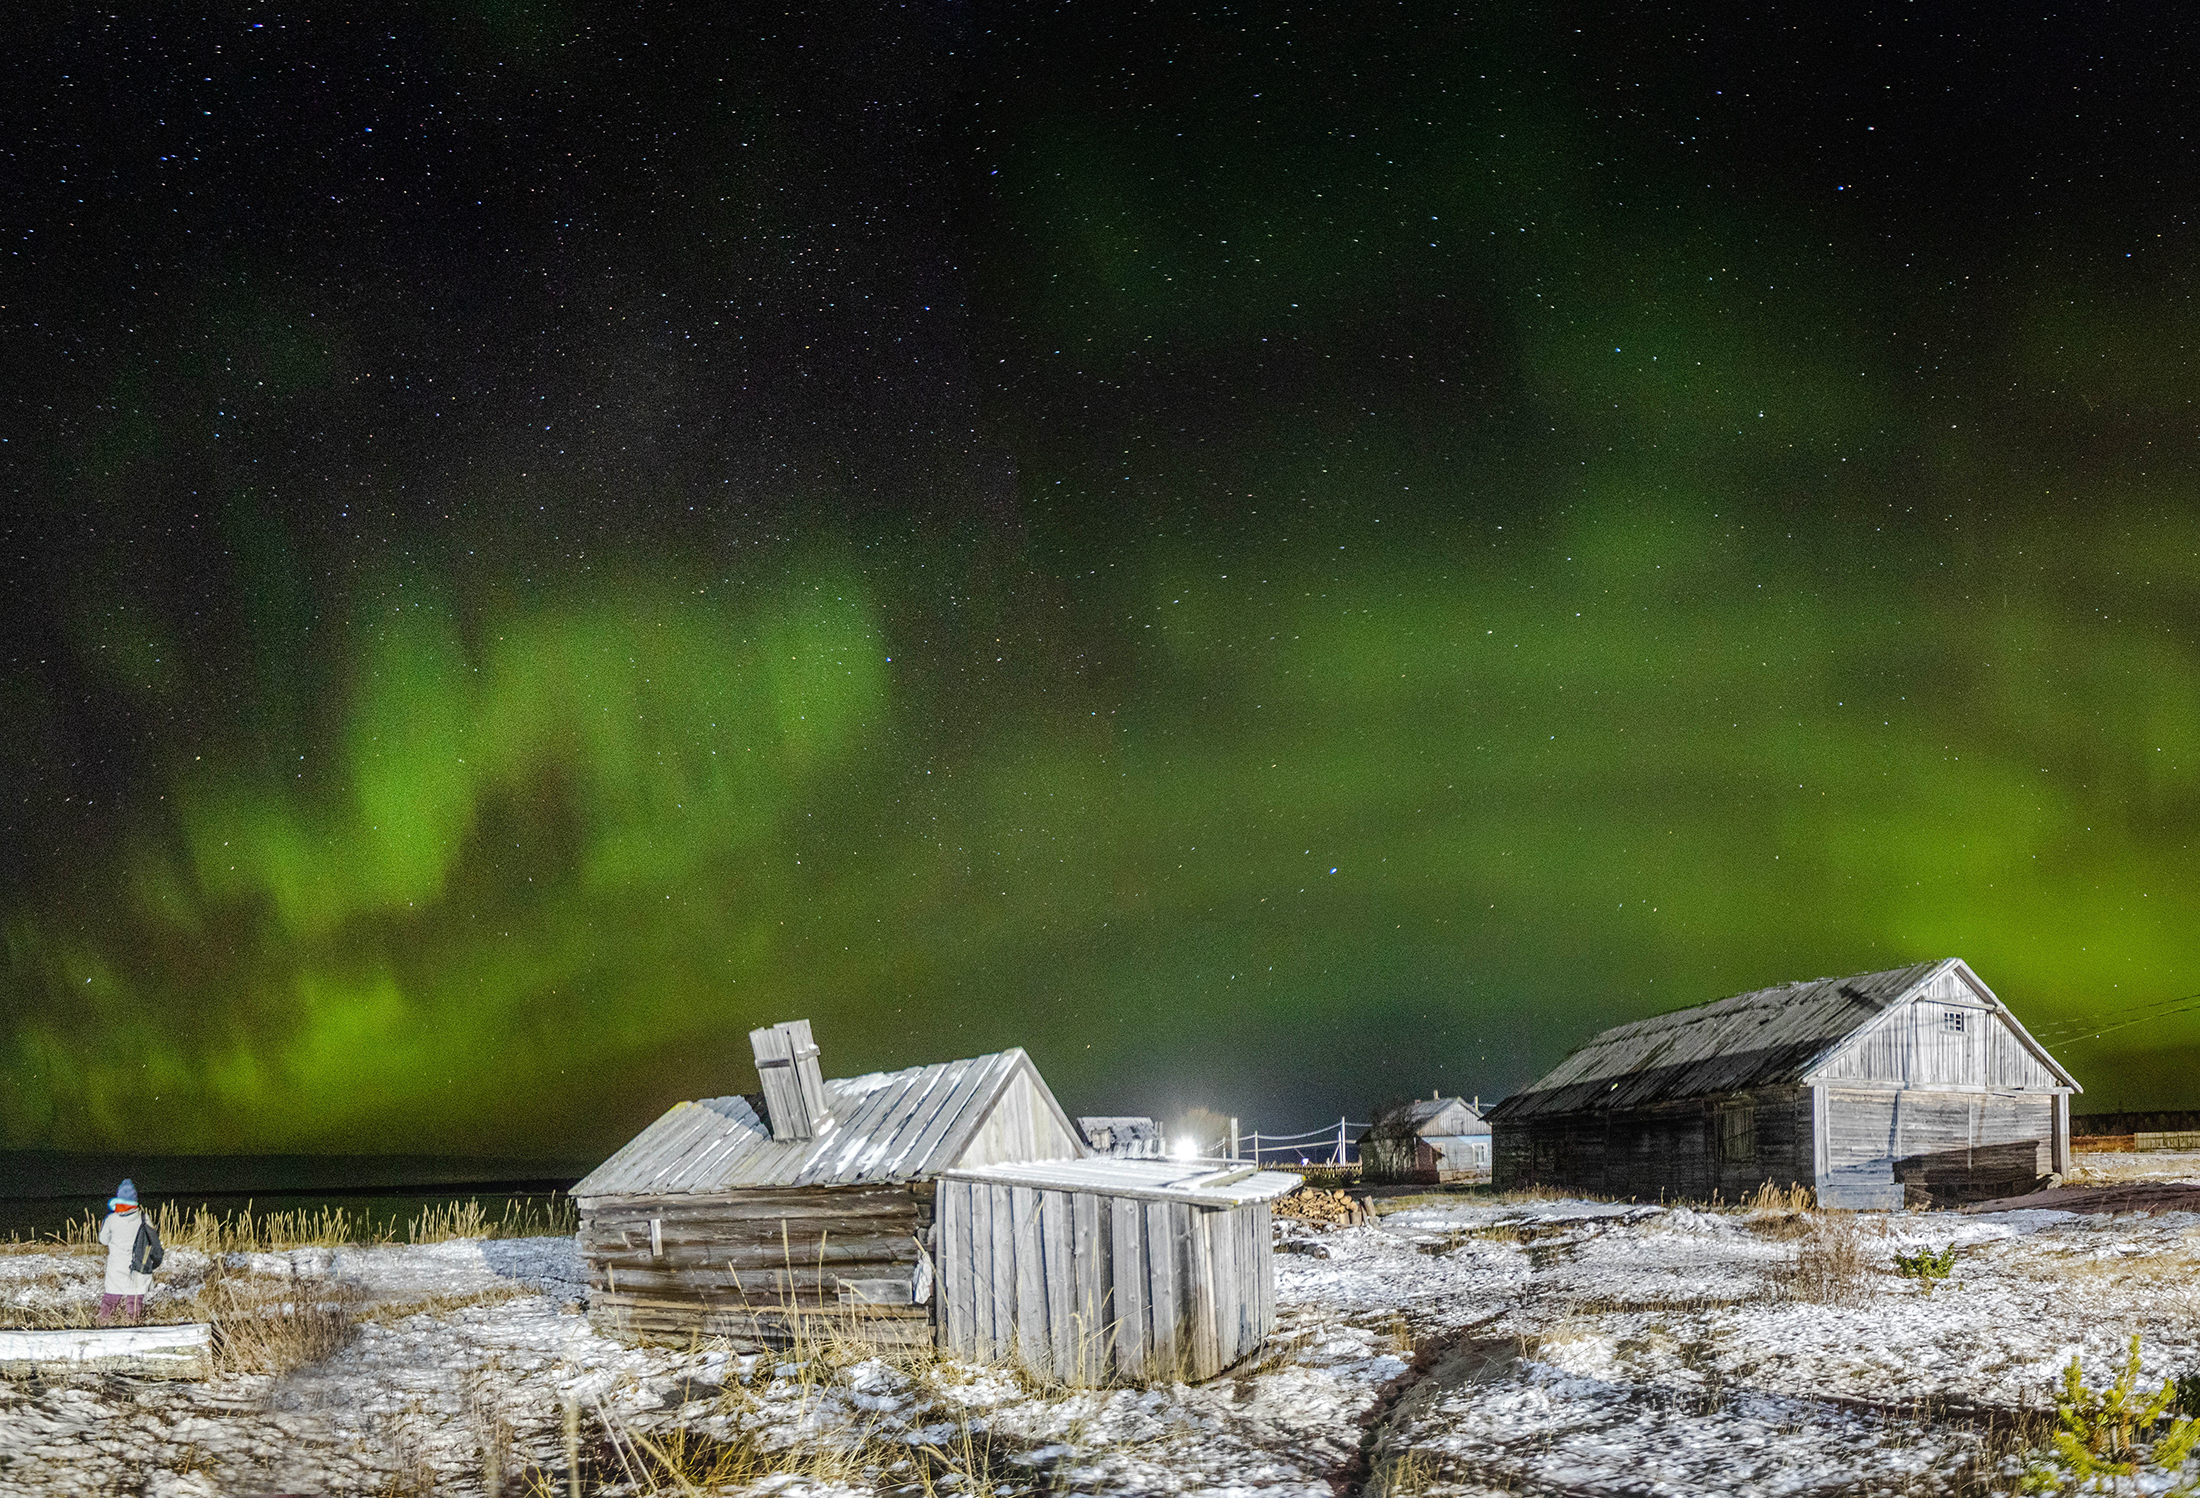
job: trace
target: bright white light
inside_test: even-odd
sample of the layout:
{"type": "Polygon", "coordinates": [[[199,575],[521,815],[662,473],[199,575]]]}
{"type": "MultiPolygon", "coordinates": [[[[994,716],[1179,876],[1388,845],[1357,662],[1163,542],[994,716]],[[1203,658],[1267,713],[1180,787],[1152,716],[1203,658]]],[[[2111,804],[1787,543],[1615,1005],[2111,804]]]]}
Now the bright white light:
{"type": "Polygon", "coordinates": [[[1173,1157],[1182,1160],[1188,1160],[1197,1158],[1198,1152],[1195,1142],[1188,1138],[1180,1138],[1175,1144],[1172,1151],[1173,1157]]]}

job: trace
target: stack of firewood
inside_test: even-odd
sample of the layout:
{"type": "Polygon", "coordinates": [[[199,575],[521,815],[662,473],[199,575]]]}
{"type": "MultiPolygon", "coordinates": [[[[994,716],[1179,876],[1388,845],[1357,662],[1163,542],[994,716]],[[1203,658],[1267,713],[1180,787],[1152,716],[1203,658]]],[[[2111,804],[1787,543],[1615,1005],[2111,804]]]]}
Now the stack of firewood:
{"type": "Polygon", "coordinates": [[[1299,1189],[1276,1201],[1272,1208],[1275,1219],[1299,1222],[1318,1230],[1363,1224],[1373,1219],[1366,1204],[1344,1192],[1309,1187],[1299,1189]]]}

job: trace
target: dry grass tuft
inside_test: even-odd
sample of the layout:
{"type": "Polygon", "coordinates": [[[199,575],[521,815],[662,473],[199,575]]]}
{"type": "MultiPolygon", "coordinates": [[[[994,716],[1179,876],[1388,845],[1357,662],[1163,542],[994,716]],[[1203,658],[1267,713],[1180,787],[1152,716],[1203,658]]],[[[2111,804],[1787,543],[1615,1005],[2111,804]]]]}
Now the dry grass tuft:
{"type": "Polygon", "coordinates": [[[1748,1228],[1763,1237],[1776,1240],[1790,1240],[1808,1237],[1815,1231],[1818,1222],[1815,1192],[1811,1188],[1795,1185],[1784,1189],[1768,1184],[1739,1204],[1748,1228]]]}
{"type": "Polygon", "coordinates": [[[341,1349],[350,1340],[363,1294],[355,1288],[328,1281],[221,1275],[211,1279],[199,1298],[214,1326],[215,1362],[219,1372],[280,1374],[323,1360],[341,1349]]]}
{"type": "Polygon", "coordinates": [[[1849,1305],[1869,1296],[1875,1261],[1867,1239],[1852,1213],[1829,1211],[1819,1216],[1800,1245],[1787,1280],[1787,1293],[1791,1298],[1823,1305],[1849,1305]]]}
{"type": "Polygon", "coordinates": [[[1437,1474],[1437,1463],[1433,1456],[1423,1451],[1410,1450],[1383,1459],[1372,1474],[1364,1491],[1371,1498],[1417,1498],[1428,1491],[1437,1474]]]}
{"type": "Polygon", "coordinates": [[[1753,1214],[1778,1215],[1795,1215],[1814,1211],[1817,1206],[1816,1194],[1813,1188],[1794,1183],[1784,1188],[1768,1183],[1751,1196],[1744,1198],[1740,1205],[1742,1211],[1753,1214]]]}

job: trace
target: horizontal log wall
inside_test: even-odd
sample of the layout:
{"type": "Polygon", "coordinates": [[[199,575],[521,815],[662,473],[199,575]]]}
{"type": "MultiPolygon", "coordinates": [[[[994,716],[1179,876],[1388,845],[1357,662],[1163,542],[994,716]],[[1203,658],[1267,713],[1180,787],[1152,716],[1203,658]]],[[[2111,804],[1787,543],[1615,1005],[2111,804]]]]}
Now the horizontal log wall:
{"type": "Polygon", "coordinates": [[[1501,1190],[1539,1184],[1613,1198],[1688,1200],[1738,1199],[1766,1186],[1811,1185],[1816,1177],[1809,1088],[1785,1086],[1717,1097],[1687,1099],[1649,1109],[1557,1115],[1493,1123],[1493,1180],[1501,1190]]]}
{"type": "Polygon", "coordinates": [[[919,1238],[931,1225],[931,1185],[926,1185],[755,1190],[710,1197],[591,1198],[580,1201],[579,1247],[589,1276],[591,1321],[608,1335],[631,1341],[684,1341],[700,1336],[726,1336],[747,1347],[785,1347],[801,1333],[847,1335],[883,1345],[921,1344],[931,1339],[927,1305],[874,1305],[882,1285],[909,1285],[919,1254],[919,1238]]]}

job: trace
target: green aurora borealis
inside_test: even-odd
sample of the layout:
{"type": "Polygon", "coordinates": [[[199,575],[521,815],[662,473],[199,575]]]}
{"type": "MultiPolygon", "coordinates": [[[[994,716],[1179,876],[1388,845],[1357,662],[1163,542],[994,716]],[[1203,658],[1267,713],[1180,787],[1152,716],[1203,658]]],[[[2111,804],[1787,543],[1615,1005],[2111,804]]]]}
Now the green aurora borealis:
{"type": "MultiPolygon", "coordinates": [[[[1704,124],[1717,66],[1671,39],[1639,103],[1598,102],[1637,36],[1563,43],[1525,21],[1329,36],[1321,64],[1189,16],[1113,53],[1063,20],[994,40],[933,102],[983,171],[946,154],[923,178],[972,247],[947,374],[877,395],[872,347],[802,366],[812,342],[849,335],[802,297],[936,286],[885,257],[835,275],[804,269],[742,336],[793,361],[753,426],[703,420],[733,380],[685,343],[725,336],[754,235],[697,184],[725,185],[722,141],[566,186],[567,219],[661,205],[669,219],[604,262],[650,290],[483,315],[535,339],[505,386],[453,349],[433,310],[330,290],[330,251],[291,240],[172,253],[169,297],[138,343],[18,343],[8,439],[41,517],[10,532],[12,646],[0,682],[7,836],[0,1144],[583,1155],[608,1148],[674,1099],[752,1087],[751,1025],[808,1015],[836,1075],[1022,1044],[1075,1113],[1206,1107],[1299,1129],[1438,1085],[1489,1098],[1527,1080],[1595,1027],[1749,986],[1959,954],[2056,1043],[2087,1087],[2081,1108],[2186,1106],[2200,1061],[2200,1012],[2089,1037],[2119,1015],[2200,989],[2200,447],[2186,178],[1985,110],[1932,150],[1984,162],[1990,129],[2011,129],[2010,161],[1966,179],[1912,137],[1955,105],[1926,99],[1930,46],[1881,75],[1847,61],[1799,111],[1793,141],[1704,124]],[[1067,58],[1199,63],[1199,85],[1112,80],[1058,89],[1067,58]],[[2101,168],[2022,211],[2017,187],[2046,158],[2101,168]],[[420,389],[454,361],[489,394],[437,407],[420,389]],[[645,338],[626,329],[652,292],[688,321],[645,338]]],[[[89,328],[126,300],[114,268],[15,272],[21,308],[89,328]]],[[[593,99],[582,64],[493,30],[465,41],[593,99]]],[[[829,248],[850,187],[819,188],[767,227],[829,248]]],[[[582,277],[509,207],[479,235],[582,277]]],[[[716,61],[662,63],[671,97],[701,99],[716,61]]],[[[402,280],[408,231],[353,257],[402,280]]],[[[1726,61],[1766,89],[1778,47],[1726,61]]]]}

